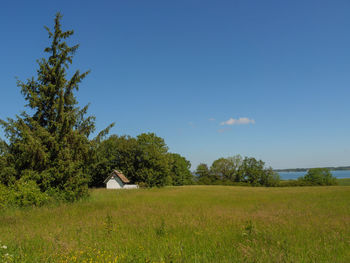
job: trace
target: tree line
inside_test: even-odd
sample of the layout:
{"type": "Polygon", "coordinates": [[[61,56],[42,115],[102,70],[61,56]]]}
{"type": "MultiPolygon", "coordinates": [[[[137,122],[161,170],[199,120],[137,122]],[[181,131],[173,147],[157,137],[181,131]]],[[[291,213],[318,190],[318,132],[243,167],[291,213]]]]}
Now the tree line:
{"type": "Polygon", "coordinates": [[[132,182],[145,187],[156,187],[168,185],[184,185],[193,183],[193,177],[190,171],[191,163],[184,157],[179,154],[168,152],[168,148],[163,138],[157,136],[153,133],[142,133],[136,137],[112,135],[101,143],[97,148],[95,161],[92,165],[90,187],[99,187],[104,186],[103,182],[106,177],[112,170],[117,168],[132,182]]]}
{"type": "Polygon", "coordinates": [[[231,157],[216,159],[209,168],[207,164],[203,163],[198,165],[195,173],[198,177],[197,181],[200,184],[238,184],[242,185],[247,184],[255,186],[278,186],[280,181],[280,177],[278,173],[274,172],[271,167],[265,167],[265,163],[261,160],[258,160],[252,157],[243,157],[239,155],[231,157]]]}

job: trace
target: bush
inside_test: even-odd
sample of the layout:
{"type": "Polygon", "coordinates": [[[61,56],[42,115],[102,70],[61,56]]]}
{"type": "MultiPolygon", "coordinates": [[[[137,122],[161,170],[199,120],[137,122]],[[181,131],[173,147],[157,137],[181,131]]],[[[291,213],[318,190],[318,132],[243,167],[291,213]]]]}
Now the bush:
{"type": "Polygon", "coordinates": [[[0,184],[0,209],[2,209],[8,206],[9,205],[10,193],[9,188],[2,184],[0,184]]]}
{"type": "Polygon", "coordinates": [[[49,202],[50,201],[49,194],[41,192],[39,187],[34,181],[30,180],[26,181],[21,179],[17,181],[14,185],[9,187],[2,184],[0,184],[0,209],[11,207],[21,207],[36,206],[40,206],[49,202]]]}
{"type": "Polygon", "coordinates": [[[297,178],[299,179],[297,180],[291,180],[281,181],[279,185],[279,186],[283,187],[302,186],[306,186],[327,185],[337,185],[338,183],[336,178],[332,176],[332,175],[329,169],[325,168],[311,168],[305,176],[297,178]]]}
{"type": "Polygon", "coordinates": [[[329,169],[327,168],[313,168],[308,171],[308,172],[304,177],[300,178],[299,179],[299,180],[311,183],[314,185],[336,185],[337,183],[337,181],[335,177],[333,177],[329,169]]]}
{"type": "Polygon", "coordinates": [[[266,179],[266,181],[264,185],[270,187],[275,187],[280,185],[280,175],[278,173],[274,172],[271,169],[271,172],[267,172],[266,179]]]}
{"type": "Polygon", "coordinates": [[[22,180],[18,180],[13,187],[8,189],[9,193],[8,198],[9,196],[8,202],[13,205],[22,207],[31,206],[40,206],[46,203],[48,203],[49,199],[49,196],[45,193],[41,192],[39,187],[34,181],[28,180],[29,181],[22,180]]]}
{"type": "Polygon", "coordinates": [[[315,185],[311,182],[301,180],[297,179],[299,180],[284,180],[280,181],[279,186],[282,187],[287,187],[304,186],[311,186],[315,185]]]}

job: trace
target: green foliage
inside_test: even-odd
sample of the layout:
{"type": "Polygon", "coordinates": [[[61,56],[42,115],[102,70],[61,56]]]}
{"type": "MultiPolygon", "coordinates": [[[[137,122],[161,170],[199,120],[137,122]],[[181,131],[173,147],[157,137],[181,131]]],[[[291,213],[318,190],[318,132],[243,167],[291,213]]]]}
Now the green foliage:
{"type": "Polygon", "coordinates": [[[336,178],[332,176],[331,171],[327,168],[311,168],[305,176],[298,178],[298,180],[287,180],[281,181],[279,186],[285,187],[294,186],[316,186],[335,185],[347,185],[341,180],[348,180],[346,179],[336,179],[336,178]]]}
{"type": "Polygon", "coordinates": [[[229,161],[227,159],[223,158],[218,158],[220,159],[215,160],[212,165],[210,169],[210,173],[212,178],[212,180],[216,181],[219,180],[224,180],[232,177],[233,176],[229,161]]]}
{"type": "Polygon", "coordinates": [[[14,167],[10,165],[6,165],[8,164],[4,162],[3,166],[1,167],[0,168],[0,183],[5,185],[8,186],[9,186],[15,183],[16,179],[16,175],[17,173],[14,167]]]}
{"type": "Polygon", "coordinates": [[[272,168],[269,168],[265,170],[265,177],[261,180],[261,184],[265,186],[267,186],[274,187],[279,186],[280,182],[280,175],[276,172],[273,171],[272,168]]]}
{"type": "Polygon", "coordinates": [[[104,186],[103,182],[110,173],[115,169],[122,171],[127,178],[133,182],[137,182],[136,171],[138,148],[137,140],[129,136],[122,136],[112,135],[107,139],[102,141],[97,147],[96,160],[92,167],[92,176],[90,186],[96,187],[100,187],[104,186]]]}
{"type": "Polygon", "coordinates": [[[10,191],[9,187],[4,186],[6,185],[0,184],[0,209],[2,209],[8,207],[10,198],[10,191]]]}
{"type": "Polygon", "coordinates": [[[38,186],[35,181],[30,180],[28,181],[20,179],[20,180],[16,181],[15,185],[14,186],[12,190],[11,188],[12,200],[14,205],[23,207],[28,206],[40,206],[48,202],[49,200],[49,196],[45,193],[41,192],[39,187],[38,186]]]}
{"type": "Polygon", "coordinates": [[[264,186],[278,186],[280,179],[279,175],[272,170],[272,168],[265,168],[265,164],[263,161],[253,158],[245,157],[244,159],[239,155],[234,156],[226,158],[220,158],[214,161],[209,171],[207,164],[200,163],[197,168],[196,173],[199,184],[241,185],[264,186]]]}
{"type": "Polygon", "coordinates": [[[99,187],[104,186],[103,182],[110,172],[115,169],[122,171],[127,178],[132,182],[147,187],[170,185],[182,185],[192,183],[192,176],[189,170],[190,166],[190,162],[178,154],[168,153],[168,148],[164,140],[153,133],[143,133],[135,138],[128,136],[121,136],[113,135],[99,144],[97,148],[97,162],[93,165],[92,178],[90,186],[99,187]]]}
{"type": "Polygon", "coordinates": [[[240,168],[242,164],[242,158],[239,154],[235,156],[226,158],[220,158],[214,161],[210,169],[212,176],[214,176],[214,180],[224,180],[233,181],[237,182],[242,181],[242,174],[240,168]]]}
{"type": "Polygon", "coordinates": [[[164,186],[170,183],[169,173],[170,169],[167,153],[168,149],[163,139],[157,136],[153,133],[144,133],[137,136],[137,140],[138,146],[139,151],[137,157],[137,170],[136,172],[137,182],[144,182],[147,186],[151,187],[158,186],[164,186]]]}
{"type": "Polygon", "coordinates": [[[0,148],[1,161],[0,182],[8,186],[15,184],[16,191],[23,194],[18,196],[18,203],[26,205],[25,197],[29,203],[41,204],[41,200],[34,200],[29,193],[34,192],[40,196],[38,189],[44,193],[55,193],[65,200],[73,201],[87,195],[87,185],[89,178],[90,166],[93,161],[95,146],[98,140],[91,141],[87,138],[95,129],[94,116],[86,116],[88,105],[82,108],[77,106],[78,102],[74,94],[79,88],[79,84],[88,75],[89,71],[81,73],[78,69],[68,79],[68,69],[79,46],[80,45],[69,46],[65,41],[73,34],[72,30],[62,31],[60,21],[62,17],[59,12],[55,18],[54,31],[45,26],[51,40],[50,46],[43,50],[49,57],[38,60],[37,76],[31,78],[24,82],[18,80],[18,84],[25,99],[31,115],[25,112],[13,119],[0,120],[8,140],[8,145],[1,141],[0,148]]]}
{"type": "Polygon", "coordinates": [[[307,174],[304,177],[300,178],[299,179],[299,180],[308,182],[315,185],[336,185],[337,183],[337,181],[335,177],[333,177],[329,169],[327,168],[311,168],[313,169],[309,169],[307,174]]]}
{"type": "Polygon", "coordinates": [[[305,186],[313,186],[314,184],[312,182],[306,181],[299,179],[297,180],[281,180],[278,186],[283,187],[288,187],[305,186]]]}
{"type": "Polygon", "coordinates": [[[200,163],[197,167],[195,173],[198,178],[198,183],[203,184],[209,184],[213,183],[214,180],[212,180],[208,166],[204,163],[200,163]]]}
{"type": "Polygon", "coordinates": [[[51,198],[47,193],[43,193],[38,186],[35,181],[29,180],[21,179],[16,181],[16,183],[10,187],[0,184],[0,209],[8,207],[15,207],[20,206],[18,207],[35,206],[40,206],[49,202],[51,198]]]}
{"type": "Polygon", "coordinates": [[[191,165],[190,161],[186,160],[186,158],[178,154],[174,153],[169,153],[168,156],[170,164],[170,175],[172,183],[172,185],[178,185],[176,186],[183,185],[188,185],[193,183],[193,176],[190,170],[191,165]]]}
{"type": "Polygon", "coordinates": [[[263,185],[264,181],[264,180],[266,176],[264,168],[264,162],[260,160],[259,161],[254,158],[250,158],[246,157],[243,161],[241,170],[243,171],[243,179],[253,185],[263,185]]]}

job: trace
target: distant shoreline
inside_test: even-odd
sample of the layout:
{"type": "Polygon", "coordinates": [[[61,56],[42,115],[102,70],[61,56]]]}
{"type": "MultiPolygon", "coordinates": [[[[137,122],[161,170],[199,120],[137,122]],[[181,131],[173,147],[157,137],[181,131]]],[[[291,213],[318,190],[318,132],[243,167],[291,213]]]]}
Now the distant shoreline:
{"type": "MultiPolygon", "coordinates": [[[[275,172],[307,172],[307,171],[312,168],[291,168],[287,169],[274,169],[275,172]]],[[[350,170],[350,166],[343,166],[339,167],[320,167],[322,168],[326,168],[332,171],[343,171],[350,170]]]]}

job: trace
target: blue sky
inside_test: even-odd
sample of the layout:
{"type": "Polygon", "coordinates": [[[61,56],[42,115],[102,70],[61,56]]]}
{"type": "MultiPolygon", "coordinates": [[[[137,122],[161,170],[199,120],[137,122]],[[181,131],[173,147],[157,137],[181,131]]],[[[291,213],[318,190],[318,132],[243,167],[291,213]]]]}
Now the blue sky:
{"type": "Polygon", "coordinates": [[[12,1],[2,2],[0,10],[0,30],[1,34],[0,55],[0,118],[13,117],[23,109],[24,101],[16,84],[15,76],[22,80],[34,76],[37,68],[36,61],[44,55],[43,50],[49,42],[43,25],[52,26],[55,12],[61,11],[63,15],[63,28],[76,30],[70,43],[81,43],[72,68],[92,71],[79,88],[78,98],[82,105],[91,102],[90,113],[97,117],[97,128],[102,129],[112,122],[117,122],[111,133],[135,135],[144,132],[154,132],[165,139],[171,151],[180,153],[191,161],[193,170],[200,162],[211,163],[214,159],[238,154],[260,158],[275,168],[309,167],[350,165],[350,1],[252,1],[196,1],[192,0],[178,1],[12,1]]]}

